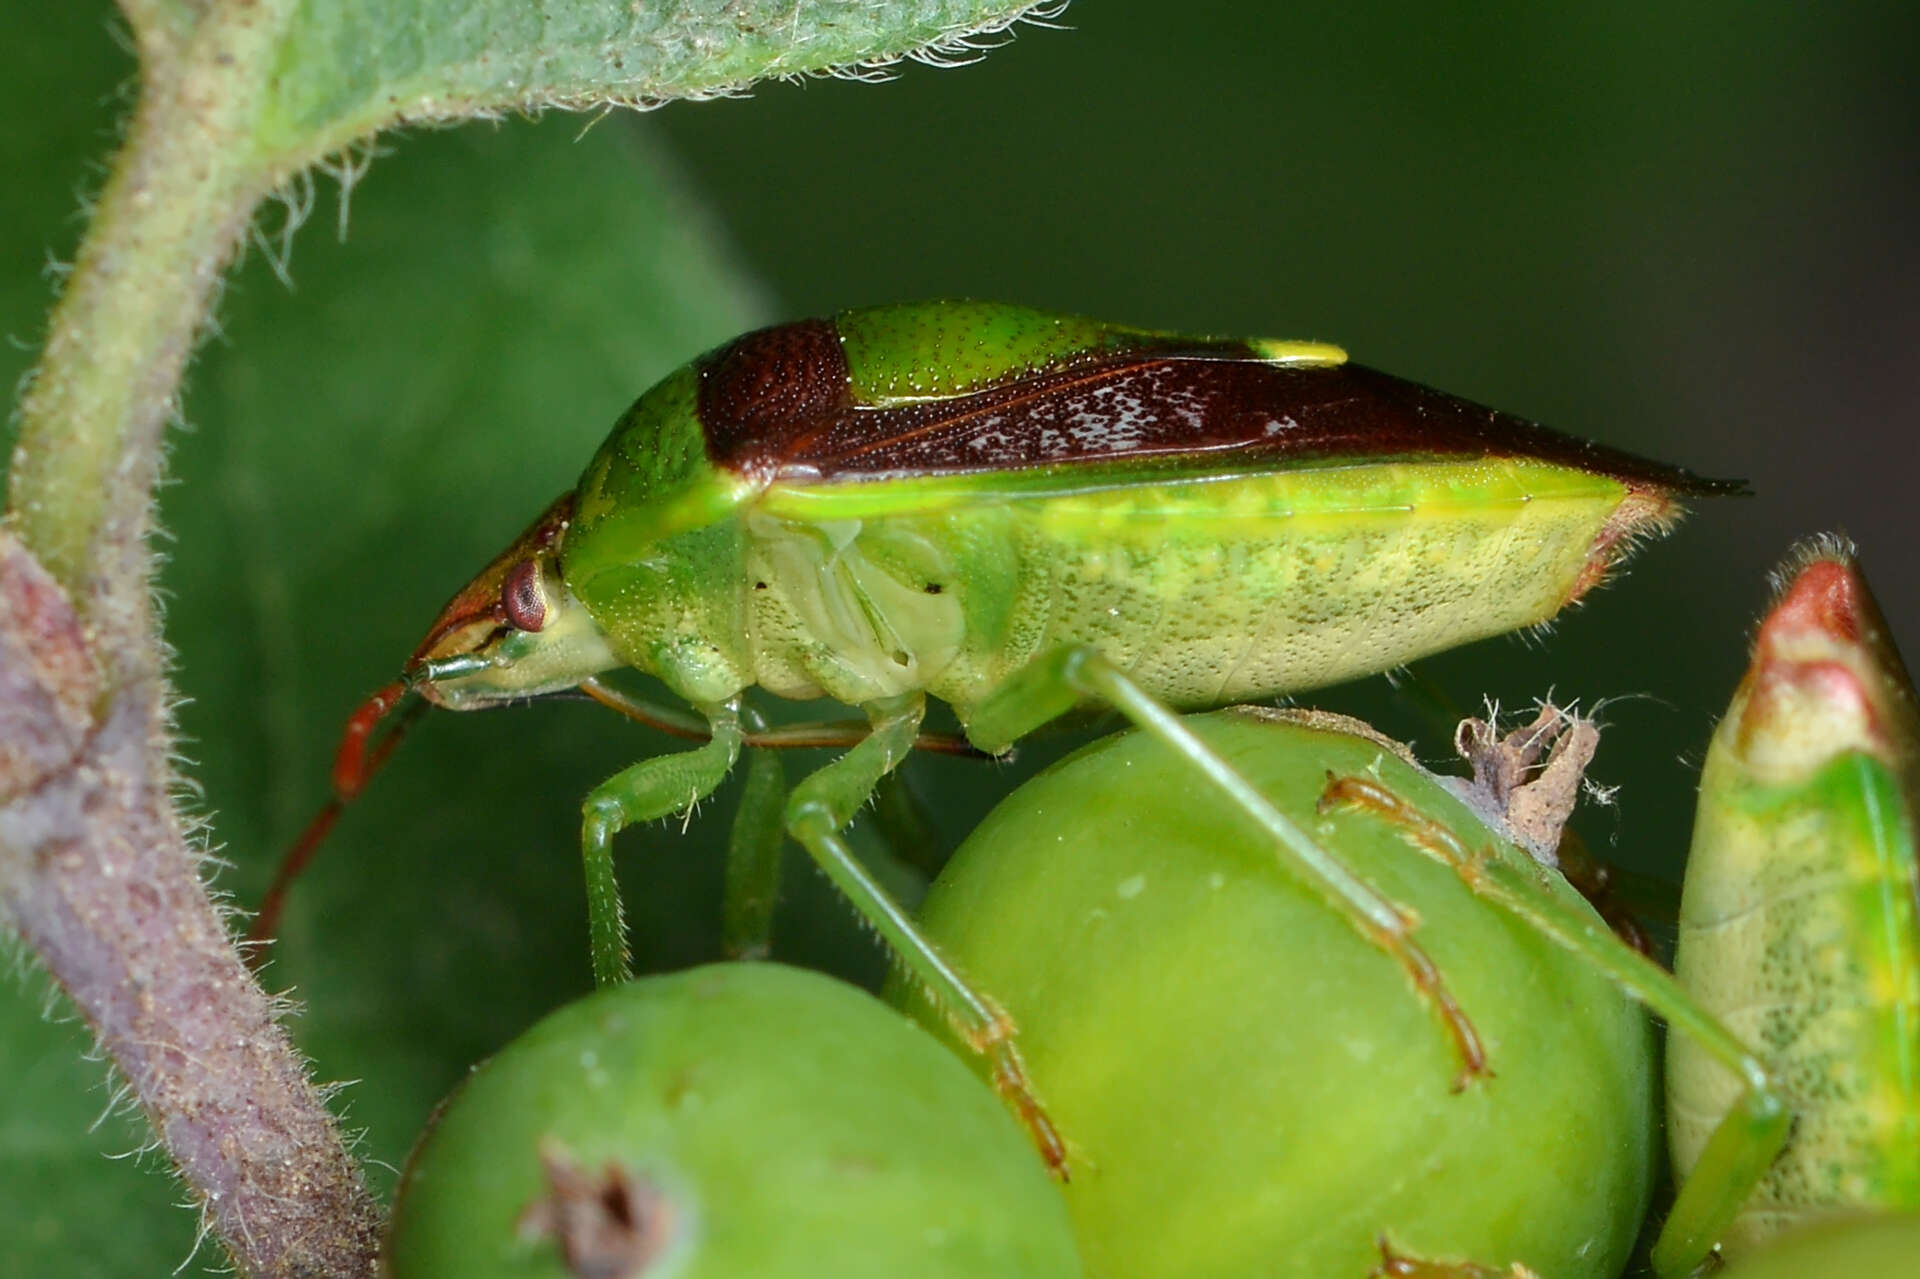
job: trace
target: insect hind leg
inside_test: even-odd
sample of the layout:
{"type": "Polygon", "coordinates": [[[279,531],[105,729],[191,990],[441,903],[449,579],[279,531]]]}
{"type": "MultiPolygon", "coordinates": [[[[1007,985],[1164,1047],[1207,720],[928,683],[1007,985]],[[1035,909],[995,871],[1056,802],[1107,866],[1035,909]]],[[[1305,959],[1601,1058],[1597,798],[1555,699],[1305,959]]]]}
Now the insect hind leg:
{"type": "Polygon", "coordinates": [[[1400,827],[1409,845],[1453,867],[1474,894],[1523,920],[1541,934],[1585,961],[1681,1033],[1690,1037],[1745,1085],[1738,1099],[1718,1125],[1680,1193],[1651,1255],[1658,1276],[1685,1276],[1703,1261],[1790,1136],[1791,1112],[1762,1061],[1660,965],[1619,938],[1596,914],[1545,890],[1536,880],[1544,871],[1512,865],[1490,850],[1478,850],[1370,776],[1331,777],[1319,804],[1323,811],[1342,807],[1358,810],[1400,827]]]}
{"type": "Polygon", "coordinates": [[[993,751],[1088,700],[1103,702],[1161,741],[1269,837],[1281,862],[1315,889],[1367,939],[1398,961],[1438,1016],[1461,1064],[1456,1087],[1491,1073],[1479,1034],[1453,997],[1436,965],[1413,938],[1414,917],[1356,876],[1187,728],[1178,715],[1146,692],[1090,645],[1071,645],[1044,654],[1016,672],[967,716],[968,737],[981,749],[993,751]]]}

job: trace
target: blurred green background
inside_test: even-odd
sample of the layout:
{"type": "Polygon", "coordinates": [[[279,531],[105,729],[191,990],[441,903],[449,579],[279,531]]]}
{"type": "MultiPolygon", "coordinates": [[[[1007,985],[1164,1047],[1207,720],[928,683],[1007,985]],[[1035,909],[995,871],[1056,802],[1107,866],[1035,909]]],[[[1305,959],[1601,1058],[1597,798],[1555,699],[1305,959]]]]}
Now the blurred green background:
{"type": "MultiPolygon", "coordinates": [[[[323,797],[332,738],[356,699],[390,676],[442,601],[575,476],[617,412],[659,374],[746,326],[860,303],[943,295],[1000,298],[1159,327],[1334,339],[1364,361],[1580,433],[1753,484],[1757,497],[1713,503],[1545,637],[1496,640],[1421,665],[1452,699],[1611,698],[1596,779],[1621,786],[1617,804],[1581,819],[1595,847],[1628,866],[1678,873],[1695,765],[1739,672],[1768,569],[1801,534],[1841,527],[1859,539],[1900,641],[1920,645],[1912,508],[1920,319],[1920,30],[1911,5],[1153,5],[1085,2],[964,70],[905,66],[883,86],[817,80],[636,116],[420,131],[384,142],[338,237],[336,187],[325,179],[283,285],[258,246],[239,272],[192,376],[164,509],[168,609],[189,755],[236,898],[256,901],[274,859],[323,797]]],[[[340,830],[298,899],[273,976],[309,1004],[295,1027],[323,1077],[361,1080],[344,1097],[374,1159],[398,1163],[426,1111],[468,1064],[587,982],[575,839],[578,797],[604,774],[667,743],[577,703],[429,720],[340,830]]],[[[79,1028],[41,1021],[37,978],[0,997],[0,1231],[31,1274],[143,1274],[186,1255],[193,1225],[162,1178],[99,1155],[139,1141],[120,1119],[87,1129],[106,1099],[98,1068],[75,1065],[79,1028]]],[[[93,187],[131,92],[132,68],[106,6],[15,3],[1,66],[0,379],[28,367],[51,292],[46,266],[73,254],[79,194],[93,187]]],[[[711,957],[727,792],[690,829],[629,834],[621,846],[641,962],[659,968],[711,957]]],[[[792,867],[781,953],[872,978],[877,957],[811,872],[792,867]]],[[[911,779],[955,839],[1014,777],[1066,748],[1039,742],[1014,769],[917,759],[911,779]]],[[[1444,736],[1376,679],[1307,700],[1366,715],[1441,759],[1444,736]]]]}

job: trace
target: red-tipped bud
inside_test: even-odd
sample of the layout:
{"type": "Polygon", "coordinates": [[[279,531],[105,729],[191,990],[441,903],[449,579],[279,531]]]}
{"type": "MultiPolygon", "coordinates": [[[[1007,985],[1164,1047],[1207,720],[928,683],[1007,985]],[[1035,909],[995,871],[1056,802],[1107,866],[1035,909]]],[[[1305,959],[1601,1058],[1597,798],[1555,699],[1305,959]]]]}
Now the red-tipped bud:
{"type": "Polygon", "coordinates": [[[1845,750],[1865,750],[1902,771],[1913,766],[1916,722],[1912,684],[1851,550],[1836,540],[1825,538],[1798,551],[1785,572],[1782,589],[1757,634],[1738,725],[1738,744],[1749,765],[1768,774],[1801,774],[1845,750]]]}

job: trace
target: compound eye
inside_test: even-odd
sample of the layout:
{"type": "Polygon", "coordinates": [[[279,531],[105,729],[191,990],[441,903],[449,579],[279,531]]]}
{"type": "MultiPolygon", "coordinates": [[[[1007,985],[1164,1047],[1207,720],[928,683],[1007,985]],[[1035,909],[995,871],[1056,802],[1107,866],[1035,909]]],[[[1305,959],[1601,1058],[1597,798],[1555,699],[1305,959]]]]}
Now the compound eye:
{"type": "Polygon", "coordinates": [[[547,620],[547,604],[541,583],[539,559],[531,558],[521,562],[512,569],[503,583],[501,598],[501,606],[507,620],[516,628],[525,632],[539,632],[547,620]]]}

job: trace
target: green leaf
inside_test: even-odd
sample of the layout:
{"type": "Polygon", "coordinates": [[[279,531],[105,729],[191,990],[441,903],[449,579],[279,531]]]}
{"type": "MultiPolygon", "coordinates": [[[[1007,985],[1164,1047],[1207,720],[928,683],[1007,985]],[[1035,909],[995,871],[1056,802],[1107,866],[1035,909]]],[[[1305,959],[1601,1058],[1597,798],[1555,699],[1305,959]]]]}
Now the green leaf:
{"type": "Polygon", "coordinates": [[[872,67],[912,56],[964,55],[978,36],[1003,30],[1042,5],[1026,0],[670,0],[658,3],[611,3],[603,0],[359,0],[306,0],[293,13],[280,48],[259,136],[270,150],[311,157],[332,150],[390,124],[463,117],[488,111],[656,103],[679,97],[705,97],[735,93],[757,79],[872,67]]]}

